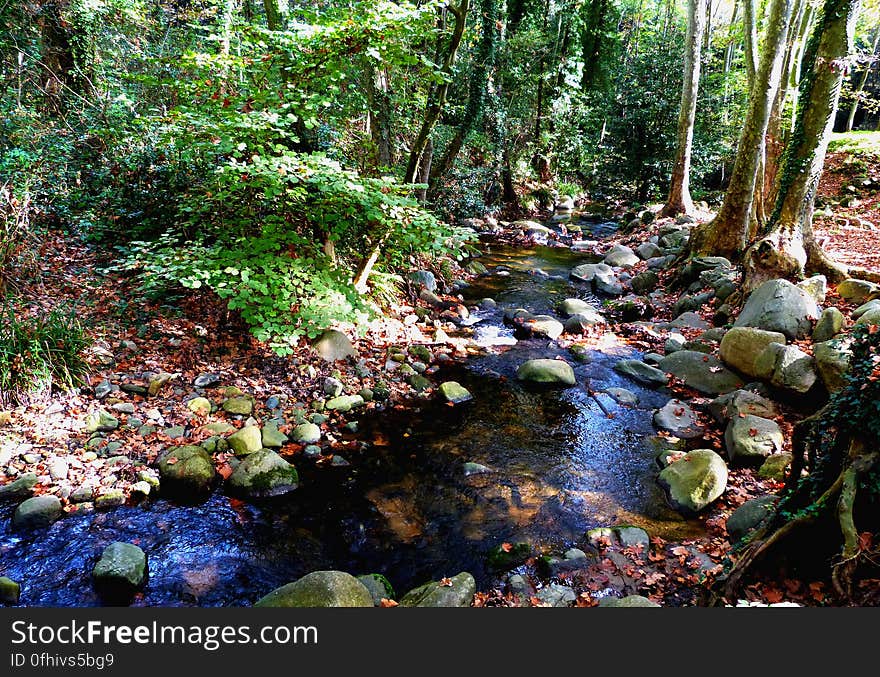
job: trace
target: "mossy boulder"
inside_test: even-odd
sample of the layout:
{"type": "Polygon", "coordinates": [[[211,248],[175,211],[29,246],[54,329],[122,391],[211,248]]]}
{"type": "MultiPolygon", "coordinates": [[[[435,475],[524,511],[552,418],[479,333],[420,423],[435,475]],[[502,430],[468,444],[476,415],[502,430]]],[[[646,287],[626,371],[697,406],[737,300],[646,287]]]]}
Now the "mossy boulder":
{"type": "Polygon", "coordinates": [[[470,573],[462,572],[451,578],[428,583],[412,590],[404,595],[400,601],[400,607],[468,607],[472,604],[476,591],[476,583],[474,578],[470,573]]]}
{"type": "Polygon", "coordinates": [[[44,528],[49,526],[64,515],[60,498],[52,495],[45,494],[27,499],[17,506],[12,516],[12,529],[18,531],[31,529],[44,528]]]}
{"type": "Polygon", "coordinates": [[[520,380],[535,383],[568,387],[576,385],[576,380],[572,367],[566,361],[551,359],[533,359],[525,362],[517,369],[517,378],[520,380]]]}
{"type": "Polygon", "coordinates": [[[326,410],[337,411],[344,413],[356,408],[363,406],[365,403],[363,398],[359,395],[344,395],[328,400],[324,405],[326,410]]]}
{"type": "Polygon", "coordinates": [[[774,343],[786,344],[786,338],[784,334],[750,327],[734,327],[725,334],[720,343],[720,357],[728,365],[742,373],[753,377],[758,375],[755,369],[755,359],[769,344],[774,343]]]}
{"type": "Polygon", "coordinates": [[[851,352],[849,348],[849,342],[838,339],[814,344],[813,349],[816,368],[823,383],[829,392],[835,392],[842,389],[846,384],[846,375],[850,367],[851,352]]]}
{"type": "Polygon", "coordinates": [[[358,576],[357,580],[363,584],[371,594],[373,600],[374,606],[378,607],[382,605],[383,600],[391,600],[395,599],[395,591],[386,577],[381,574],[375,573],[358,576]]]}
{"type": "Polygon", "coordinates": [[[147,576],[147,556],[141,548],[131,543],[123,542],[114,542],[105,548],[99,560],[93,570],[92,575],[95,586],[102,594],[111,596],[131,594],[143,585],[147,576]]]}
{"type": "Polygon", "coordinates": [[[254,405],[254,398],[248,395],[239,395],[230,397],[223,402],[222,407],[223,411],[234,415],[249,416],[253,413],[254,405]]]}
{"type": "Polygon", "coordinates": [[[793,461],[793,455],[789,452],[782,452],[769,455],[761,466],[758,471],[758,476],[764,479],[771,479],[776,481],[780,481],[784,480],[786,471],[793,461]]]}
{"type": "Polygon", "coordinates": [[[725,446],[730,460],[746,462],[763,459],[781,451],[784,439],[781,430],[776,422],[772,420],[752,415],[731,418],[725,431],[725,446]]]}
{"type": "Polygon", "coordinates": [[[0,499],[5,499],[22,498],[30,495],[34,486],[38,483],[38,478],[37,473],[29,472],[20,475],[15,480],[0,487],[0,499]]]}
{"type": "Polygon", "coordinates": [[[243,461],[237,466],[227,481],[227,487],[230,492],[250,498],[260,498],[278,496],[288,493],[296,489],[298,485],[298,474],[294,466],[290,464],[275,452],[268,449],[262,449],[245,457],[243,461]]]}
{"type": "Polygon", "coordinates": [[[293,582],[276,589],[266,595],[255,603],[254,607],[311,608],[338,607],[374,607],[374,600],[368,588],[354,576],[344,572],[331,570],[312,572],[293,582]]]}
{"type": "Polygon", "coordinates": [[[823,311],[812,333],[812,339],[814,343],[827,341],[832,339],[844,329],[846,322],[845,316],[837,307],[829,307],[823,311]]]}
{"type": "Polygon", "coordinates": [[[19,603],[20,599],[21,587],[19,583],[3,575],[0,579],[0,603],[15,605],[19,603]]]}
{"type": "Polygon", "coordinates": [[[714,451],[707,449],[697,449],[689,452],[660,472],[659,482],[667,491],[671,503],[679,510],[689,514],[701,511],[722,495],[726,487],[728,476],[728,469],[723,459],[714,451]]]}
{"type": "Polygon", "coordinates": [[[235,433],[226,438],[229,445],[236,455],[245,455],[253,453],[263,448],[261,429],[255,425],[250,425],[242,428],[235,433]]]}
{"type": "Polygon", "coordinates": [[[100,409],[86,416],[86,423],[85,428],[88,433],[100,432],[107,432],[117,429],[119,425],[119,420],[104,409],[100,409]]]}
{"type": "Polygon", "coordinates": [[[296,426],[292,432],[291,437],[294,442],[301,444],[313,444],[319,441],[322,435],[320,427],[314,423],[308,422],[296,426]]]}
{"type": "Polygon", "coordinates": [[[471,393],[457,382],[453,381],[448,381],[443,383],[439,387],[439,391],[445,400],[454,404],[462,403],[471,400],[473,397],[471,393]]]}
{"type": "Polygon", "coordinates": [[[187,402],[187,408],[192,412],[198,415],[205,416],[211,413],[212,409],[212,403],[206,397],[195,397],[187,402]]]}
{"type": "Polygon", "coordinates": [[[494,571],[499,572],[508,571],[524,563],[530,557],[532,550],[531,544],[525,543],[503,543],[491,549],[487,557],[487,564],[494,571]]]}
{"type": "Polygon", "coordinates": [[[199,446],[189,445],[168,449],[159,459],[158,466],[163,489],[182,495],[192,496],[210,492],[217,475],[211,458],[205,449],[199,446]]]}

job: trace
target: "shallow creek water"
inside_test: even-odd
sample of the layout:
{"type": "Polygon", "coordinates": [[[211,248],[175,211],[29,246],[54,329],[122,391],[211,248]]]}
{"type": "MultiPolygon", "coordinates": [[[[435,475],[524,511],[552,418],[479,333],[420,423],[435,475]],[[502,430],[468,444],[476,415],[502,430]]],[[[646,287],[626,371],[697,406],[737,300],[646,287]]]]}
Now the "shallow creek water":
{"type": "Polygon", "coordinates": [[[527,249],[488,245],[482,261],[491,271],[462,292],[468,301],[494,297],[499,308],[476,313],[472,320],[475,340],[492,348],[462,365],[446,368],[435,378],[458,380],[475,396],[471,402],[451,407],[434,400],[420,404],[416,411],[384,412],[363,418],[358,436],[372,444],[364,453],[349,458],[351,466],[317,469],[305,459],[298,464],[302,486],[283,500],[257,506],[232,500],[219,492],[198,506],[183,506],[161,499],[139,507],[122,507],[109,512],[71,515],[43,531],[21,536],[7,531],[13,506],[0,506],[0,573],[23,583],[22,604],[33,606],[85,606],[101,604],[91,585],[90,572],[103,547],[116,539],[138,543],[149,556],[149,582],[135,605],[248,605],[270,590],[315,569],[340,569],[355,573],[383,572],[400,593],[427,580],[471,570],[481,587],[493,583],[484,563],[486,551],[501,542],[527,541],[549,552],[559,552],[577,542],[589,527],[633,523],[666,538],[700,535],[701,526],[669,509],[657,484],[654,451],[644,438],[652,433],[651,410],[664,404],[669,394],[645,389],[612,371],[615,360],[639,355],[630,347],[610,339],[592,352],[589,364],[576,364],[565,350],[546,340],[514,341],[502,321],[504,307],[523,307],[536,313],[552,313],[559,301],[572,295],[599,303],[586,288],[572,285],[567,278],[571,267],[592,259],[565,248],[537,247],[527,249]],[[566,355],[575,368],[579,386],[563,390],[536,390],[516,382],[516,369],[525,359],[566,355]],[[586,388],[598,391],[611,386],[625,387],[640,397],[637,408],[622,407],[604,393],[592,397],[586,388]],[[492,471],[467,474],[465,463],[482,464],[492,471]]]}

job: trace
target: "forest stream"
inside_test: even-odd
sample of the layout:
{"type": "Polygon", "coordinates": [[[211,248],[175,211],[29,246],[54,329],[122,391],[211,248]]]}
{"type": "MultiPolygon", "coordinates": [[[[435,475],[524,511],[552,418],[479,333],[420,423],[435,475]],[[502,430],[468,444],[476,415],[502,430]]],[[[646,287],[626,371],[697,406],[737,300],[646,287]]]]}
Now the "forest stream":
{"type": "Polygon", "coordinates": [[[287,497],[263,504],[246,504],[217,491],[202,505],[179,505],[161,498],[139,506],[67,516],[44,531],[20,534],[8,531],[13,504],[3,507],[0,549],[6,575],[25,582],[30,606],[85,606],[101,604],[90,578],[96,556],[113,540],[137,543],[149,556],[149,580],[135,606],[250,605],[267,592],[316,569],[384,574],[398,591],[464,570],[473,573],[481,590],[495,580],[485,564],[487,551],[503,542],[528,542],[545,552],[560,552],[581,539],[588,528],[631,523],[665,539],[701,536],[701,523],[685,519],[668,507],[656,479],[655,451],[645,438],[653,433],[652,411],[666,402],[669,394],[640,387],[611,369],[618,359],[641,356],[633,347],[607,339],[581,364],[548,339],[515,340],[503,321],[503,309],[522,307],[536,313],[552,313],[562,299],[577,297],[602,305],[587,287],[570,282],[568,273],[575,265],[596,260],[592,255],[564,247],[517,248],[487,243],[482,261],[490,271],[462,291],[469,306],[491,296],[498,308],[474,311],[467,323],[476,343],[487,347],[483,354],[442,370],[443,380],[457,380],[473,394],[473,400],[453,407],[434,400],[400,411],[393,410],[364,415],[354,436],[370,445],[347,466],[317,468],[311,464],[298,464],[302,485],[287,497]],[[575,368],[579,386],[561,390],[535,389],[516,382],[516,368],[527,359],[566,355],[575,368]],[[627,388],[638,397],[638,406],[626,407],[600,391],[614,386],[627,388]]]}

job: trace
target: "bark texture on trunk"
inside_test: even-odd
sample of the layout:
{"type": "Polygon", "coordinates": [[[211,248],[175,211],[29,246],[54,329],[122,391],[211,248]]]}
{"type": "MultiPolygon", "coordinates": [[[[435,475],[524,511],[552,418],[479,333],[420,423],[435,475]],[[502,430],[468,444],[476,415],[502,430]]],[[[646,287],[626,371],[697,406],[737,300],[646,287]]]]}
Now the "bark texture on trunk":
{"type": "Polygon", "coordinates": [[[680,213],[693,213],[694,207],[689,190],[689,178],[700,71],[702,35],[706,24],[706,8],[704,0],[688,0],[688,24],[685,49],[682,92],[677,137],[677,151],[672,174],[669,195],[661,212],[662,216],[674,216],[680,213]]]}
{"type": "Polygon", "coordinates": [[[816,190],[823,170],[827,147],[833,127],[848,56],[852,49],[855,24],[861,0],[826,0],[804,56],[804,67],[796,128],[785,154],[779,193],[768,233],[748,250],[744,263],[744,287],[747,292],[766,280],[779,277],[798,278],[809,272],[823,273],[832,281],[840,281],[846,274],[846,268],[832,261],[820,248],[813,237],[812,220],[816,190]]]}
{"type": "Polygon", "coordinates": [[[748,112],[739,141],[738,150],[730,182],[721,208],[715,219],[693,230],[690,246],[692,253],[718,255],[738,260],[742,255],[751,236],[751,222],[757,171],[762,158],[763,143],[773,102],[779,85],[788,31],[794,0],[773,0],[768,16],[760,62],[751,92],[748,112]]]}
{"type": "Polygon", "coordinates": [[[413,143],[410,153],[404,180],[405,184],[415,182],[424,151],[442,112],[446,101],[452,70],[465,29],[470,0],[461,0],[457,6],[448,5],[446,10],[453,14],[455,22],[442,66],[440,70],[446,76],[444,82],[438,85],[430,98],[421,127],[413,143]]]}

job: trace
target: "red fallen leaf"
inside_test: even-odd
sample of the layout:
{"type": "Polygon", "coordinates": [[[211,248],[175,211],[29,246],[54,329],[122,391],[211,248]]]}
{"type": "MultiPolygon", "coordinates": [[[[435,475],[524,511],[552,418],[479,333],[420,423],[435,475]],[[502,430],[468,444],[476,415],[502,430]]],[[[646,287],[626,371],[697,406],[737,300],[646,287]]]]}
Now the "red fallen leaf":
{"type": "Polygon", "coordinates": [[[217,467],[217,471],[223,478],[225,480],[229,479],[233,471],[232,467],[227,463],[223,463],[217,467]]]}
{"type": "Polygon", "coordinates": [[[533,606],[541,606],[541,600],[535,596],[531,596],[529,601],[532,607],[533,606]]]}
{"type": "Polygon", "coordinates": [[[443,577],[439,583],[440,586],[446,587],[450,587],[454,584],[453,583],[451,579],[447,577],[443,577]]]}
{"type": "Polygon", "coordinates": [[[500,547],[502,551],[507,552],[509,553],[512,549],[512,544],[505,542],[506,543],[502,543],[500,547]]]}
{"type": "Polygon", "coordinates": [[[783,598],[782,592],[775,588],[768,588],[764,590],[764,596],[768,603],[772,604],[781,602],[783,598]]]}
{"type": "Polygon", "coordinates": [[[859,538],[858,545],[859,549],[863,551],[871,550],[873,542],[873,537],[872,533],[867,531],[859,534],[859,538]]]}
{"type": "Polygon", "coordinates": [[[167,465],[172,465],[177,463],[178,461],[179,460],[175,457],[171,457],[173,458],[169,458],[166,462],[167,465]]]}
{"type": "Polygon", "coordinates": [[[671,549],[671,554],[680,557],[687,557],[691,554],[689,550],[683,546],[677,546],[671,549]]]}
{"type": "Polygon", "coordinates": [[[750,428],[748,432],[749,436],[753,437],[757,435],[758,433],[757,429],[753,428],[750,428]]]}
{"type": "Polygon", "coordinates": [[[392,608],[398,606],[398,602],[383,597],[380,601],[380,607],[385,608],[392,608]]]}
{"type": "Polygon", "coordinates": [[[704,362],[708,362],[709,361],[709,357],[707,356],[705,356],[702,358],[704,362]]]}

